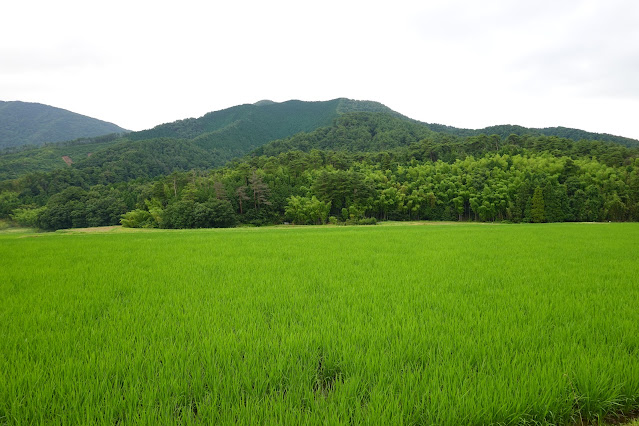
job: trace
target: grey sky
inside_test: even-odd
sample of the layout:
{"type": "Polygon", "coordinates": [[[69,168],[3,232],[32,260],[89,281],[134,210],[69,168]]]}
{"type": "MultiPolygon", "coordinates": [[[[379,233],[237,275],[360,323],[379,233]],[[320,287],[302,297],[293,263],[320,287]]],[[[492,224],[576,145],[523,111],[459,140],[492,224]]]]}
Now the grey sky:
{"type": "Polygon", "coordinates": [[[45,103],[112,122],[134,131],[264,98],[282,102],[289,99],[324,100],[341,97],[379,101],[411,118],[461,127],[477,128],[498,124],[518,124],[531,127],[566,126],[639,138],[639,23],[639,3],[628,0],[507,1],[503,0],[401,1],[253,1],[217,2],[185,0],[178,2],[117,0],[106,2],[25,0],[4,5],[0,28],[0,100],[19,100],[45,103]]]}

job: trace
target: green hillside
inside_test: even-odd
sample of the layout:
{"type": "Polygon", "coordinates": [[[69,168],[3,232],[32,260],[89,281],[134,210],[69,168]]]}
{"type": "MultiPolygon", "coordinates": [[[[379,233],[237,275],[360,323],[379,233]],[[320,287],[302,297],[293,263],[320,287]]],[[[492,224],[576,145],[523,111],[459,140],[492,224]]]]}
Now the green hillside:
{"type": "Polygon", "coordinates": [[[255,104],[240,105],[219,111],[211,112],[199,118],[190,118],[160,125],[151,129],[127,134],[125,138],[110,141],[106,144],[100,140],[85,140],[59,144],[50,144],[38,149],[23,149],[18,152],[6,151],[0,154],[0,179],[11,179],[34,171],[49,171],[67,166],[61,156],[69,156],[77,168],[103,168],[111,170],[109,174],[138,177],[155,176],[166,171],[218,167],[235,158],[241,157],[270,141],[289,137],[300,132],[308,132],[329,125],[341,114],[360,111],[384,112],[394,117],[404,117],[377,102],[342,99],[321,102],[306,102],[295,100],[280,103],[261,101],[255,104]],[[162,154],[170,151],[171,155],[162,154]]]}
{"type": "Polygon", "coordinates": [[[152,129],[133,133],[129,136],[131,140],[140,140],[154,138],[176,138],[193,140],[198,146],[209,150],[216,149],[223,152],[223,156],[229,159],[242,155],[270,141],[285,138],[300,132],[309,132],[321,127],[330,125],[338,115],[350,112],[383,112],[401,116],[378,102],[366,101],[358,101],[340,98],[328,101],[316,102],[307,102],[296,100],[279,103],[268,101],[261,101],[254,104],[240,105],[223,110],[209,113],[198,119],[191,118],[157,126],[152,129]]]}
{"type": "MultiPolygon", "coordinates": [[[[388,152],[407,161],[412,158],[420,161],[428,159],[432,161],[441,160],[449,162],[464,158],[470,155],[481,156],[498,151],[503,151],[510,154],[519,152],[523,149],[533,152],[547,152],[555,156],[567,156],[575,159],[583,157],[594,158],[601,162],[610,166],[621,166],[629,158],[636,157],[639,150],[635,147],[627,147],[618,143],[585,139],[575,140],[560,136],[520,132],[506,133],[505,137],[497,133],[492,133],[467,136],[456,135],[449,132],[436,133],[430,130],[428,125],[383,113],[358,112],[344,114],[335,119],[331,126],[323,127],[311,132],[302,132],[285,139],[273,141],[251,152],[252,157],[267,156],[276,156],[284,153],[299,151],[308,153],[313,150],[358,153],[371,153],[388,152]]],[[[488,130],[499,130],[494,127],[488,130]]]]}
{"type": "Polygon", "coordinates": [[[151,178],[176,171],[216,168],[246,155],[274,155],[293,150],[308,151],[312,149],[357,152],[374,152],[400,149],[407,150],[415,158],[447,159],[462,158],[468,152],[478,153],[476,147],[462,147],[459,142],[478,145],[487,143],[498,147],[505,144],[533,148],[537,145],[552,146],[555,154],[573,155],[573,151],[602,159],[607,164],[615,164],[627,155],[618,148],[602,147],[602,143],[616,142],[626,146],[639,146],[639,141],[567,128],[529,129],[519,126],[495,126],[477,130],[459,129],[454,127],[423,123],[406,117],[377,102],[352,100],[341,98],[323,102],[307,102],[296,100],[278,103],[266,100],[208,113],[199,118],[190,118],[160,125],[148,130],[129,133],[124,137],[88,138],[56,144],[47,144],[40,148],[11,148],[0,153],[0,180],[17,178],[31,172],[44,172],[71,167],[76,170],[90,170],[95,181],[108,183],[119,182],[137,178],[151,178]],[[545,139],[539,144],[535,138],[556,137],[551,143],[545,139]],[[590,145],[575,145],[579,140],[588,140],[590,145]],[[487,136],[498,139],[485,140],[487,136]]]}
{"type": "Polygon", "coordinates": [[[169,174],[175,170],[205,169],[210,168],[211,164],[220,163],[219,156],[215,151],[202,149],[191,141],[179,139],[163,138],[134,141],[124,140],[97,153],[79,162],[74,166],[75,170],[86,172],[97,181],[104,183],[124,182],[132,179],[154,177],[169,174]]]}
{"type": "Polygon", "coordinates": [[[55,107],[41,104],[16,101],[6,102],[0,100],[0,148],[14,147],[26,145],[39,145],[49,142],[57,142],[116,133],[123,133],[128,131],[117,125],[55,107]]]}
{"type": "Polygon", "coordinates": [[[68,167],[68,162],[74,164],[83,159],[90,157],[94,153],[124,140],[117,133],[90,138],[82,138],[71,141],[54,143],[48,143],[40,147],[31,145],[6,149],[0,153],[0,180],[13,179],[25,174],[35,172],[46,172],[61,168],[68,167]]]}
{"type": "Polygon", "coordinates": [[[623,145],[629,147],[639,147],[639,140],[602,133],[589,132],[582,130],[563,127],[537,128],[528,128],[516,125],[501,125],[491,126],[480,129],[465,129],[439,124],[427,124],[430,129],[437,132],[463,137],[476,136],[482,134],[490,135],[495,134],[505,138],[512,134],[518,135],[553,136],[570,139],[575,141],[584,140],[594,140],[604,142],[611,142],[623,145]]]}
{"type": "Polygon", "coordinates": [[[233,159],[243,156],[273,140],[289,137],[300,132],[308,132],[330,124],[344,111],[388,111],[389,115],[400,116],[377,102],[336,99],[324,102],[306,102],[295,100],[279,103],[261,101],[256,104],[241,105],[207,114],[197,119],[193,118],[160,125],[148,130],[130,133],[125,140],[78,162],[77,169],[99,169],[120,181],[142,177],[153,177],[169,173],[174,170],[187,170],[195,168],[211,168],[221,166],[233,159]]]}
{"type": "Polygon", "coordinates": [[[284,152],[297,150],[307,152],[312,149],[357,152],[368,152],[383,151],[407,146],[435,134],[426,125],[391,114],[380,112],[350,112],[341,115],[335,119],[331,126],[323,127],[308,133],[299,133],[288,138],[271,142],[255,150],[253,155],[277,155],[284,152]]]}

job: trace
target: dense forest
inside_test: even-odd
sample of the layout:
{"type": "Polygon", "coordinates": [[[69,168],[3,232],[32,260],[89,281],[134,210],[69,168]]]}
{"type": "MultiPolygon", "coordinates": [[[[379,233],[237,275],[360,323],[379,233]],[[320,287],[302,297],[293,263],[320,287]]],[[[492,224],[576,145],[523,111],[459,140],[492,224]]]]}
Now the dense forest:
{"type": "Polygon", "coordinates": [[[457,136],[449,133],[438,133],[419,123],[386,112],[345,112],[334,118],[331,125],[270,142],[255,149],[248,155],[213,169],[216,152],[195,144],[192,139],[178,139],[155,133],[152,138],[112,145],[72,166],[48,172],[29,173],[17,178],[0,182],[0,218],[8,218],[20,224],[52,230],[63,228],[122,224],[126,226],[174,228],[225,227],[243,224],[259,225],[283,223],[306,224],[338,223],[369,224],[381,220],[501,221],[520,222],[601,221],[639,221],[639,150],[614,143],[531,134],[457,136]]]}
{"type": "Polygon", "coordinates": [[[71,164],[77,163],[106,148],[122,142],[122,134],[115,133],[96,137],[86,138],[80,138],[69,141],[54,143],[46,143],[41,146],[26,145],[18,147],[6,148],[0,152],[0,181],[12,179],[34,172],[46,172],[67,167],[71,164]]]}

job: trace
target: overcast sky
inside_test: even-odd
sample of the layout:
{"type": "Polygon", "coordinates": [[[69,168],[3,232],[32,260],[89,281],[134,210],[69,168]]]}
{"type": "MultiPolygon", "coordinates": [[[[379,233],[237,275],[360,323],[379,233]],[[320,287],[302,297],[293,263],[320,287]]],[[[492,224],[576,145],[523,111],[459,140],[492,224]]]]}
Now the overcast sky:
{"type": "Polygon", "coordinates": [[[631,0],[540,0],[364,1],[334,0],[314,1],[162,1],[114,0],[100,3],[83,0],[23,0],[4,3],[0,20],[0,101],[17,100],[44,103],[111,122],[134,131],[164,123],[259,100],[326,100],[342,97],[378,101],[403,114],[422,121],[476,129],[497,124],[517,124],[529,127],[563,126],[639,138],[639,2],[631,0]]]}

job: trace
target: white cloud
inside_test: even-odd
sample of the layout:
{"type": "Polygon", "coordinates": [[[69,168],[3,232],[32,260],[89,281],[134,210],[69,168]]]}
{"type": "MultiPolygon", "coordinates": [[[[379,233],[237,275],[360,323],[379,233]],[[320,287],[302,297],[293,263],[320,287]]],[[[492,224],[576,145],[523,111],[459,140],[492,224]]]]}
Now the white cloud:
{"type": "Polygon", "coordinates": [[[53,2],[27,0],[11,3],[0,31],[0,99],[43,102],[110,121],[135,130],[265,98],[281,101],[289,99],[324,100],[342,96],[376,100],[416,119],[466,127],[480,127],[504,123],[540,126],[563,125],[639,138],[639,124],[626,113],[639,107],[639,30],[639,7],[629,0],[539,1],[514,2],[505,0],[473,1],[327,1],[314,3],[286,1],[186,2],[114,1],[101,4],[72,0],[53,2]]]}

